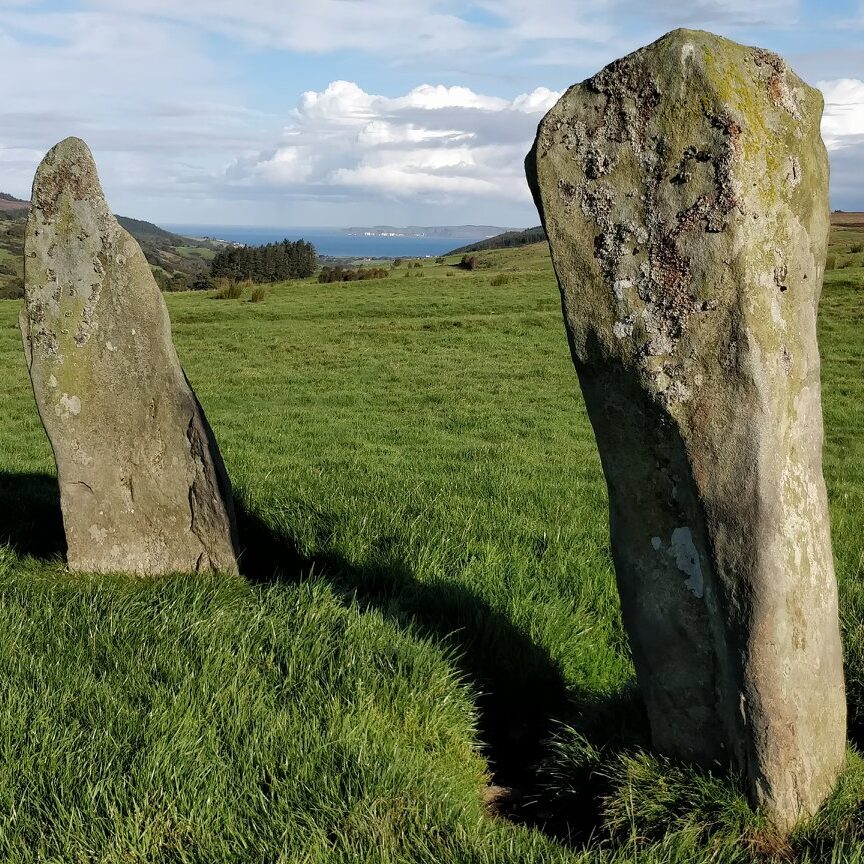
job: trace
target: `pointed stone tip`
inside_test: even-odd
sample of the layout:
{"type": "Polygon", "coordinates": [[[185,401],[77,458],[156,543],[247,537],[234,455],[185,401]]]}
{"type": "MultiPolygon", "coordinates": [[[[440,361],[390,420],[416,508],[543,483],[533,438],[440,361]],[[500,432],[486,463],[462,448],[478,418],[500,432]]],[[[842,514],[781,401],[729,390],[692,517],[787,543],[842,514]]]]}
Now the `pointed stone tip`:
{"type": "Polygon", "coordinates": [[[88,146],[84,140],[75,136],[68,136],[53,146],[50,152],[57,154],[61,154],[66,157],[78,155],[84,155],[92,159],[92,155],[88,146]]]}
{"type": "Polygon", "coordinates": [[[718,34],[703,29],[677,28],[664,34],[649,45],[633,53],[638,54],[645,52],[654,53],[667,53],[676,54],[683,49],[692,50],[692,46],[700,46],[705,50],[712,52],[741,51],[751,50],[746,46],[738,43],[718,34]]]}
{"type": "Polygon", "coordinates": [[[62,194],[69,194],[73,200],[97,200],[104,199],[95,162],[89,147],[82,139],[71,136],[59,142],[50,149],[37,169],[34,180],[31,198],[35,209],[50,212],[54,211],[62,194]]]}

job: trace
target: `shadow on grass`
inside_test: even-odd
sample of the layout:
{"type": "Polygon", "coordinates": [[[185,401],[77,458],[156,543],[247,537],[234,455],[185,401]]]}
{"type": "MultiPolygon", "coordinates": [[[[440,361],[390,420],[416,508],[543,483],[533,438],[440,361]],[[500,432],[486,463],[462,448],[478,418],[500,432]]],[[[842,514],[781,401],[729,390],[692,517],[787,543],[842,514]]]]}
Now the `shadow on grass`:
{"type": "Polygon", "coordinates": [[[39,559],[48,560],[65,555],[66,546],[61,514],[59,492],[56,475],[40,473],[19,473],[0,471],[0,543],[8,544],[20,555],[29,555],[39,559]]]}
{"type": "MultiPolygon", "coordinates": [[[[346,602],[357,602],[362,608],[375,609],[401,626],[410,625],[456,649],[461,673],[476,692],[480,739],[495,785],[488,790],[489,811],[518,823],[536,827],[559,840],[578,846],[596,834],[601,821],[599,803],[606,790],[606,780],[598,775],[555,764],[554,732],[565,722],[587,738],[591,745],[609,751],[645,745],[647,722],[635,687],[610,696],[568,688],[556,661],[506,615],[467,587],[446,581],[430,583],[416,581],[407,563],[382,544],[361,567],[337,555],[301,556],[292,537],[274,531],[238,499],[237,512],[242,553],[240,570],[249,581],[260,585],[297,581],[312,571],[329,580],[346,602]],[[568,777],[565,795],[550,793],[543,783],[551,768],[552,775],[561,766],[568,777]]],[[[0,542],[10,544],[16,553],[50,561],[66,553],[56,476],[48,474],[0,472],[0,542]]]]}
{"type": "Polygon", "coordinates": [[[579,846],[596,834],[601,820],[600,801],[606,790],[606,780],[589,772],[579,779],[579,786],[560,798],[545,788],[542,774],[554,756],[553,733],[563,722],[575,728],[596,746],[609,751],[646,744],[647,721],[635,686],[610,696],[568,688],[556,661],[505,615],[467,587],[446,581],[430,583],[416,581],[406,563],[386,548],[379,548],[360,567],[337,555],[302,556],[292,538],[276,532],[237,501],[242,574],[256,585],[296,581],[311,571],[327,579],[346,600],[376,610],[402,626],[410,625],[456,649],[461,673],[477,693],[478,733],[495,784],[486,792],[491,813],[537,828],[561,841],[579,846]]]}
{"type": "MultiPolygon", "coordinates": [[[[238,525],[243,552],[240,569],[250,582],[264,585],[298,581],[311,570],[327,579],[344,600],[377,611],[401,626],[410,625],[456,649],[460,672],[477,693],[478,733],[496,787],[489,790],[490,811],[513,822],[536,828],[573,848],[584,848],[604,832],[603,798],[612,790],[606,766],[618,752],[649,748],[647,718],[634,685],[610,695],[568,686],[554,658],[506,615],[467,587],[446,581],[420,582],[414,577],[408,564],[384,543],[360,567],[338,555],[303,556],[290,535],[275,531],[238,499],[238,525]]],[[[65,546],[57,482],[52,474],[0,472],[0,543],[8,543],[17,554],[48,560],[64,555],[65,546]]],[[[850,733],[856,744],[864,739],[864,714],[858,708],[861,687],[849,685],[850,733]]],[[[320,530],[332,527],[324,514],[320,530]]]]}

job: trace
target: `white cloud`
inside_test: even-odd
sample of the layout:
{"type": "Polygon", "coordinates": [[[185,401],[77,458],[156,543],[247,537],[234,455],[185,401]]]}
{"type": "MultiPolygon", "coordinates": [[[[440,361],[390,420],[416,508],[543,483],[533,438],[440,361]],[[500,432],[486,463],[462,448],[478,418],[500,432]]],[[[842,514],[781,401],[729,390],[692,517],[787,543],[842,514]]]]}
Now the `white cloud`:
{"type": "Polygon", "coordinates": [[[90,0],[91,5],[119,10],[136,15],[156,16],[193,25],[256,46],[267,46],[312,53],[319,53],[358,48],[375,51],[389,44],[393,47],[403,45],[421,52],[441,44],[449,37],[457,46],[466,44],[468,27],[457,17],[440,13],[436,9],[443,4],[427,0],[412,3],[401,0],[374,0],[370,2],[344,2],[340,0],[317,0],[313,3],[284,2],[280,0],[258,0],[252,3],[241,3],[234,0],[185,0],[181,3],[171,0],[90,0]]]}
{"type": "MultiPolygon", "coordinates": [[[[511,224],[536,220],[523,178],[522,161],[539,119],[559,94],[537,83],[565,87],[674,26],[708,26],[745,41],[759,41],[744,27],[786,28],[799,17],[799,0],[544,0],[214,0],[68,0],[60,4],[36,0],[0,0],[0,190],[26,195],[40,154],[66,134],[81,134],[94,148],[112,205],[122,212],[157,219],[275,221],[357,221],[348,208],[366,209],[375,221],[416,220],[423,207],[459,221],[508,211],[511,224]],[[323,85],[339,74],[355,80],[323,85]],[[446,82],[410,87],[422,80],[446,82]]],[[[823,131],[829,147],[851,167],[833,179],[853,176],[849,156],[864,139],[864,81],[840,77],[821,83],[827,99],[823,131]]],[[[820,76],[861,75],[861,69],[837,63],[820,76]]]]}
{"type": "MultiPolygon", "coordinates": [[[[757,26],[785,30],[797,23],[800,0],[657,0],[648,4],[641,0],[470,0],[317,0],[313,4],[302,0],[181,0],[80,0],[90,7],[147,18],[155,17],[178,22],[255,46],[286,49],[297,52],[323,54],[334,51],[353,51],[395,58],[459,57],[461,61],[514,55],[529,46],[533,55],[549,49],[549,45],[591,46],[608,45],[625,30],[656,30],[660,27],[695,26],[735,29],[757,26]]],[[[561,55],[561,62],[571,67],[580,63],[577,51],[561,55]]]]}
{"type": "Polygon", "coordinates": [[[106,11],[23,12],[15,8],[0,16],[0,150],[3,154],[0,190],[27,196],[38,159],[58,140],[72,134],[86,138],[99,160],[103,181],[115,207],[123,212],[140,211],[141,196],[170,198],[190,194],[190,178],[211,174],[238,152],[258,150],[262,141],[279,133],[279,119],[246,109],[237,90],[225,84],[226,66],[211,59],[203,39],[192,30],[158,20],[136,19],[106,11]]]}
{"type": "Polygon", "coordinates": [[[509,54],[526,40],[546,39],[603,42],[612,34],[613,13],[607,0],[581,0],[576,9],[570,0],[496,0],[465,4],[454,0],[317,0],[313,4],[296,0],[258,0],[252,3],[221,0],[88,0],[90,6],[180,21],[258,46],[269,46],[310,53],[351,50],[399,56],[451,55],[466,51],[509,54]],[[479,24],[470,14],[474,9],[484,11],[487,20],[479,24]]]}
{"type": "Polygon", "coordinates": [[[821,81],[817,85],[824,95],[825,105],[822,123],[822,134],[828,150],[839,150],[864,141],[864,81],[851,78],[844,78],[828,81],[821,81]]]}
{"type": "Polygon", "coordinates": [[[553,91],[545,87],[538,87],[530,93],[520,95],[513,100],[512,106],[514,110],[529,114],[545,114],[553,106],[562,93],[553,91]]]}
{"type": "Polygon", "coordinates": [[[491,111],[498,111],[507,108],[509,103],[505,99],[477,94],[468,88],[459,86],[447,87],[441,85],[433,86],[424,84],[414,89],[404,97],[391,100],[393,108],[415,108],[431,110],[450,108],[464,108],[491,111]]]}
{"type": "Polygon", "coordinates": [[[801,6],[798,0],[654,0],[649,5],[640,0],[619,0],[615,3],[620,13],[638,15],[644,19],[648,18],[660,24],[679,27],[692,25],[726,27],[768,27],[774,29],[786,29],[796,25],[801,6]]]}
{"type": "Polygon", "coordinates": [[[864,198],[864,178],[861,171],[861,166],[864,161],[864,139],[859,138],[857,142],[839,150],[835,150],[831,155],[831,180],[832,186],[831,207],[853,211],[861,211],[864,198]]]}
{"type": "Polygon", "coordinates": [[[369,195],[401,200],[422,194],[440,202],[480,196],[487,200],[529,201],[521,163],[534,135],[538,121],[561,95],[543,87],[510,100],[479,94],[467,88],[422,85],[401,96],[389,97],[367,93],[355,83],[335,80],[323,92],[304,92],[278,146],[266,153],[235,160],[225,174],[229,185],[280,187],[284,195],[301,194],[339,195],[360,190],[369,195]]]}

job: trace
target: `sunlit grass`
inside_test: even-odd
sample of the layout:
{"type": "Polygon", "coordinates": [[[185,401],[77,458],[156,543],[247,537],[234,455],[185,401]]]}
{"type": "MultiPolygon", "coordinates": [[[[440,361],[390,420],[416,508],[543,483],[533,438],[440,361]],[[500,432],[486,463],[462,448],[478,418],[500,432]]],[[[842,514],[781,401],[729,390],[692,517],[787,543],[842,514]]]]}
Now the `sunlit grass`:
{"type": "MultiPolygon", "coordinates": [[[[309,281],[273,286],[262,303],[213,302],[212,293],[168,295],[177,348],[219,440],[241,506],[246,578],[88,579],[63,573],[53,464],[26,377],[14,302],[0,302],[0,538],[9,540],[0,562],[0,752],[0,861],[365,862],[749,861],[761,856],[814,861],[860,859],[864,769],[855,752],[837,794],[817,818],[784,841],[746,806],[735,779],[666,762],[651,753],[621,623],[608,548],[605,484],[569,355],[554,278],[544,245],[484,254],[493,266],[471,273],[427,260],[423,277],[322,285],[309,281]],[[486,813],[482,796],[493,775],[496,783],[517,788],[506,810],[515,821],[486,813]]],[[[821,315],[826,434],[825,462],[841,591],[853,733],[864,723],[864,587],[860,541],[864,496],[861,267],[829,271],[821,315]]]]}

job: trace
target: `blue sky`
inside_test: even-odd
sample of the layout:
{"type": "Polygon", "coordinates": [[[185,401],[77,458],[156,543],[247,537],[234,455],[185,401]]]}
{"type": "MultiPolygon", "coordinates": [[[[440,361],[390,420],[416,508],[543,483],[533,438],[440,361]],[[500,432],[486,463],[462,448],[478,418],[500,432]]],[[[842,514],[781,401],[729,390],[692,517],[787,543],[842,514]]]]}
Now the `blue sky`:
{"type": "Polygon", "coordinates": [[[295,226],[366,224],[438,224],[479,223],[521,227],[538,223],[522,174],[522,161],[539,120],[564,88],[676,26],[699,27],[783,53],[797,73],[826,93],[824,135],[832,160],[832,207],[864,209],[864,3],[785,0],[541,0],[301,0],[0,0],[0,189],[26,198],[37,162],[54,142],[73,133],[86,139],[95,153],[110,203],[117,212],[161,222],[295,226]]]}

